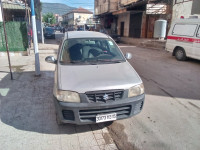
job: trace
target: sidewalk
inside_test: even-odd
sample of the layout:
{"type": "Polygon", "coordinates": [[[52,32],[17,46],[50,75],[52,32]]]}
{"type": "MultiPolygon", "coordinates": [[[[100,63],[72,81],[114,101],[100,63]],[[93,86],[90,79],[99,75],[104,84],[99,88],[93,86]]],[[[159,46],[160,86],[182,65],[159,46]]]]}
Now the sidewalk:
{"type": "Polygon", "coordinates": [[[0,70],[0,115],[1,119],[0,124],[0,145],[1,149],[10,150],[18,149],[21,150],[105,150],[113,150],[117,149],[107,129],[103,124],[78,126],[69,124],[61,126],[57,126],[54,105],[52,97],[54,77],[54,72],[55,67],[53,64],[49,64],[44,61],[45,57],[49,55],[55,56],[55,51],[49,50],[47,54],[40,50],[41,77],[35,77],[34,67],[34,55],[32,52],[30,56],[21,56],[11,57],[11,64],[12,64],[14,80],[10,80],[7,57],[1,57],[0,70]]]}
{"type": "Polygon", "coordinates": [[[166,50],[165,49],[166,40],[149,39],[145,38],[133,38],[125,37],[121,37],[121,42],[125,44],[129,44],[140,47],[152,49],[162,50],[166,50]]]}

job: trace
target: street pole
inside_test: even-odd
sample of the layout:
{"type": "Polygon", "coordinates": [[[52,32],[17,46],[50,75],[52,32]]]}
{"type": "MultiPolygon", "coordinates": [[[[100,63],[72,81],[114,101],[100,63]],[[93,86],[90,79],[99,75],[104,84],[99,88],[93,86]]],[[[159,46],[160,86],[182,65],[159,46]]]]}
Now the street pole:
{"type": "Polygon", "coordinates": [[[11,78],[11,80],[13,80],[13,76],[11,66],[10,56],[9,52],[8,43],[6,29],[5,24],[5,20],[3,8],[2,1],[0,0],[0,5],[2,14],[2,18],[4,31],[6,44],[6,48],[8,59],[10,72],[11,78]]]}
{"type": "Polygon", "coordinates": [[[34,0],[31,0],[31,10],[32,22],[33,36],[34,49],[35,55],[35,66],[36,76],[40,76],[40,65],[39,58],[38,43],[37,35],[36,24],[35,13],[34,4],[34,0]]]}

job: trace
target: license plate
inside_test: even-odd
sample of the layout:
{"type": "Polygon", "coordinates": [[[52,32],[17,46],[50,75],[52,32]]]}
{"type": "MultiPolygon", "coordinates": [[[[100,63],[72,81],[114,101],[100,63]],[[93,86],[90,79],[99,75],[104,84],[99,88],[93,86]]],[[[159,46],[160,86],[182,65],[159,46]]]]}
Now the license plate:
{"type": "Polygon", "coordinates": [[[96,118],[96,123],[103,122],[116,120],[117,118],[117,114],[115,113],[113,113],[111,114],[97,115],[96,118]]]}

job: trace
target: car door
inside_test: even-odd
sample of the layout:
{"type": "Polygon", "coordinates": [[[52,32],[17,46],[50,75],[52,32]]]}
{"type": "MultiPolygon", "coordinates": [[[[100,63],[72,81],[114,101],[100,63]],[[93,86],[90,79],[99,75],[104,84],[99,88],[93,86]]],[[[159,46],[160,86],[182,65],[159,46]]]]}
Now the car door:
{"type": "Polygon", "coordinates": [[[193,52],[194,58],[200,59],[200,24],[197,31],[196,37],[193,43],[193,52]]]}

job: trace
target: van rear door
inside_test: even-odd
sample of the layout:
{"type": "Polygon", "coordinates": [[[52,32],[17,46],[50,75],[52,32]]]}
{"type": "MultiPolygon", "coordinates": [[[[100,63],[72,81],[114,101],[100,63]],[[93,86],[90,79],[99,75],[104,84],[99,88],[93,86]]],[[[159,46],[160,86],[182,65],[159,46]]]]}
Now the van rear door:
{"type": "Polygon", "coordinates": [[[193,43],[193,54],[194,58],[199,59],[200,61],[200,25],[199,25],[196,36],[196,38],[193,43]]]}

